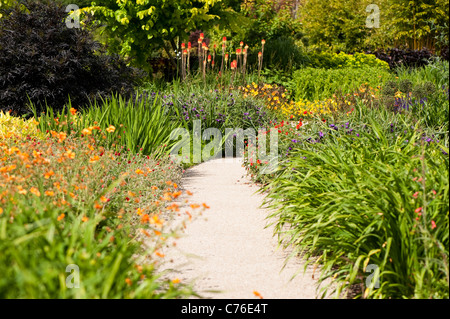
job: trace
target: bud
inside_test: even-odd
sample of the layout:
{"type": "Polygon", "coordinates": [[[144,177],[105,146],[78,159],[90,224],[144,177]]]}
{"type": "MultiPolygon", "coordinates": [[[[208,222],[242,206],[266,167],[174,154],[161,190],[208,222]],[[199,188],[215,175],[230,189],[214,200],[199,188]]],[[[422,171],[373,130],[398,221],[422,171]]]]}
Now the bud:
{"type": "Polygon", "coordinates": [[[183,54],[187,55],[187,50],[185,48],[183,51],[183,54]]]}
{"type": "Polygon", "coordinates": [[[212,58],[211,55],[208,55],[208,62],[211,62],[212,58]]]}
{"type": "Polygon", "coordinates": [[[228,61],[229,55],[230,54],[225,54],[225,61],[228,61]]]}
{"type": "Polygon", "coordinates": [[[262,56],[262,52],[259,52],[258,55],[258,57],[261,57],[262,56]]]}
{"type": "Polygon", "coordinates": [[[241,49],[237,49],[236,52],[237,55],[240,55],[241,53],[241,49]]]}
{"type": "Polygon", "coordinates": [[[244,46],[244,42],[242,40],[240,43],[241,48],[242,47],[244,46]]]}
{"type": "Polygon", "coordinates": [[[192,45],[191,46],[191,42],[188,42],[188,49],[191,49],[192,45]]]}
{"type": "Polygon", "coordinates": [[[261,41],[262,45],[264,45],[265,44],[265,40],[264,39],[261,41]]]}
{"type": "Polygon", "coordinates": [[[223,41],[224,43],[228,40],[227,39],[226,37],[223,37],[223,41]]]}
{"type": "Polygon", "coordinates": [[[185,49],[185,43],[182,43],[181,46],[182,49],[185,49]]]}
{"type": "Polygon", "coordinates": [[[204,33],[200,33],[200,38],[204,39],[202,38],[204,38],[204,33]]]}

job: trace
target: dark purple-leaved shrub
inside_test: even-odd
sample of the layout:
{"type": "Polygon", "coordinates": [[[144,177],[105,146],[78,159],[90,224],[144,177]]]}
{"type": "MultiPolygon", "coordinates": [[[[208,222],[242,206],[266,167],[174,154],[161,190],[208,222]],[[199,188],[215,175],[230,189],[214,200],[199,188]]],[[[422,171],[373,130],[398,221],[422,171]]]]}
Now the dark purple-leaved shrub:
{"type": "Polygon", "coordinates": [[[392,48],[385,51],[367,52],[375,55],[379,59],[384,61],[388,63],[391,69],[393,69],[399,66],[412,67],[420,67],[428,64],[433,55],[426,47],[420,50],[404,49],[396,48],[392,48]]]}
{"type": "Polygon", "coordinates": [[[68,28],[65,22],[67,15],[65,8],[53,1],[45,0],[27,0],[23,2],[24,7],[16,6],[3,12],[3,17],[0,21],[0,110],[11,110],[14,115],[30,114],[28,106],[29,99],[36,105],[38,113],[44,110],[46,105],[58,110],[68,101],[69,97],[74,107],[81,108],[89,103],[90,99],[109,96],[112,92],[120,93],[125,96],[132,93],[135,86],[144,74],[139,70],[128,67],[126,62],[117,56],[107,55],[104,47],[94,40],[89,32],[84,28],[68,28]]]}

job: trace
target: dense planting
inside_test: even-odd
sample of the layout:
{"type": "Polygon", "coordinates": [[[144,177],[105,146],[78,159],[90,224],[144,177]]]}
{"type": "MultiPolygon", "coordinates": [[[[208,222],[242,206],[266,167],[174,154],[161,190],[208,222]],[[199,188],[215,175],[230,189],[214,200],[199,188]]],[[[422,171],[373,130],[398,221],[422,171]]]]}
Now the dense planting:
{"type": "MultiPolygon", "coordinates": [[[[170,134],[179,127],[191,133],[196,127],[217,129],[223,135],[216,153],[226,144],[226,128],[278,130],[278,167],[268,175],[263,169],[269,162],[248,157],[251,147],[244,149],[244,165],[252,179],[261,185],[279,243],[294,250],[289,258],[300,258],[313,267],[321,283],[329,283],[320,293],[334,292],[336,298],[448,298],[449,276],[449,134],[449,62],[437,57],[448,52],[448,0],[435,0],[435,6],[417,6],[417,1],[382,0],[384,24],[378,28],[362,27],[370,1],[287,1],[190,1],[128,0],[81,1],[81,28],[68,28],[65,24],[67,1],[0,1],[0,159],[0,298],[185,298],[197,295],[188,284],[161,271],[168,237],[178,237],[180,229],[170,223],[178,215],[182,220],[180,227],[209,207],[206,203],[189,203],[191,192],[180,188],[183,169],[194,164],[192,146],[189,163],[178,164],[169,155],[178,141],[170,134]],[[81,289],[71,289],[67,268],[80,270],[81,289]],[[395,48],[401,42],[410,48],[395,48]],[[146,73],[129,66],[140,66],[146,73]]],[[[208,141],[202,138],[200,144],[203,150],[208,141]]],[[[248,138],[244,145],[253,146],[248,138]]]]}

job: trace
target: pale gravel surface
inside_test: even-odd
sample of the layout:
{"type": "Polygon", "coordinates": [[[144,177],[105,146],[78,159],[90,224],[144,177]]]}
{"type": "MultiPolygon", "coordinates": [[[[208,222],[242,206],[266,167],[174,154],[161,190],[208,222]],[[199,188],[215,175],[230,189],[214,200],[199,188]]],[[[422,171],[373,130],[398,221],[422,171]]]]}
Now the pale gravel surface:
{"type": "MultiPolygon", "coordinates": [[[[218,159],[200,164],[187,170],[183,178],[182,187],[194,193],[188,197],[190,203],[206,203],[210,208],[187,224],[182,237],[176,240],[176,246],[169,245],[165,250],[166,260],[172,260],[163,267],[177,270],[169,274],[186,282],[193,283],[195,289],[203,298],[245,299],[256,298],[253,291],[259,292],[264,298],[275,299],[309,299],[318,297],[317,280],[312,278],[313,268],[309,268],[303,276],[303,265],[299,259],[292,257],[283,270],[285,256],[289,253],[277,245],[277,239],[273,235],[273,226],[266,227],[271,221],[267,220],[268,210],[260,208],[264,195],[254,193],[258,187],[249,181],[249,177],[244,177],[245,171],[240,160],[226,160],[218,159]],[[300,270],[300,273],[291,280],[292,276],[300,270]]],[[[316,278],[320,274],[316,270],[316,278]]],[[[175,224],[181,217],[177,217],[175,224]]]]}

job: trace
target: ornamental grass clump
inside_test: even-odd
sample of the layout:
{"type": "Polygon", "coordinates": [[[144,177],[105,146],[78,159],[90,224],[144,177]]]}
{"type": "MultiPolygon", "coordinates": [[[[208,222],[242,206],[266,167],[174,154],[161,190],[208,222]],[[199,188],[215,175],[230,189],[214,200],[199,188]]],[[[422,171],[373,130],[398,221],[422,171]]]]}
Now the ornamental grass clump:
{"type": "Polygon", "coordinates": [[[159,155],[168,152],[173,144],[169,138],[170,134],[179,124],[162,105],[162,99],[156,94],[138,94],[133,98],[124,98],[119,95],[113,95],[106,99],[102,99],[101,102],[94,101],[89,108],[78,110],[73,107],[70,100],[61,111],[55,112],[48,106],[45,113],[38,114],[36,108],[32,105],[35,121],[39,121],[39,127],[42,132],[53,130],[62,131],[79,136],[91,134],[99,139],[103,146],[121,151],[123,147],[129,153],[149,154],[159,155]],[[88,132],[82,130],[90,127],[99,127],[88,132]],[[113,131],[107,132],[109,126],[115,127],[113,131]]]}
{"type": "Polygon", "coordinates": [[[334,291],[336,297],[354,296],[364,298],[448,298],[449,272],[448,256],[449,170],[448,148],[438,142],[426,143],[418,127],[400,134],[387,133],[373,120],[365,129],[356,134],[347,134],[345,130],[330,128],[334,137],[320,143],[308,143],[309,147],[294,148],[287,159],[281,163],[284,167],[265,189],[270,192],[265,203],[275,211],[272,215],[280,243],[291,247],[311,264],[321,265],[320,282],[331,281],[324,292],[334,291]]]}

